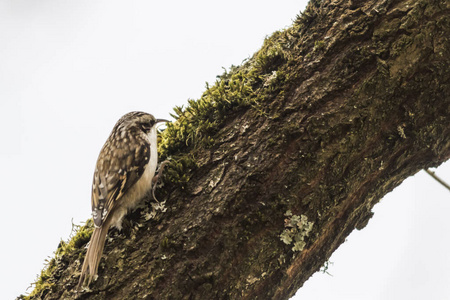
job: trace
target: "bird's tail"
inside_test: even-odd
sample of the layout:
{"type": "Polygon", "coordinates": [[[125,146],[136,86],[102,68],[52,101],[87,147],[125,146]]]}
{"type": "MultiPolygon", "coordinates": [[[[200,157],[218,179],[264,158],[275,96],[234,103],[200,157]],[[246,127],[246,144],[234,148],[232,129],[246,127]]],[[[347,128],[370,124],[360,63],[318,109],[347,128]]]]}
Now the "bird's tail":
{"type": "Polygon", "coordinates": [[[102,226],[94,229],[83,264],[81,274],[77,288],[77,291],[81,289],[87,279],[87,285],[89,285],[97,273],[98,268],[102,255],[104,247],[105,241],[109,226],[102,226]]]}

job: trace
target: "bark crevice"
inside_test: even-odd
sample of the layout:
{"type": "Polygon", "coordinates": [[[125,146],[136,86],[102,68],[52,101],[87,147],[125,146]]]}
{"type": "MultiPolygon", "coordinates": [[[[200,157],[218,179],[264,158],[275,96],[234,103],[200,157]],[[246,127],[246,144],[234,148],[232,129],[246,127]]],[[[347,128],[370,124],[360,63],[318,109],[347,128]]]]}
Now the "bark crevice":
{"type": "MultiPolygon", "coordinates": [[[[144,218],[152,209],[147,207],[131,215],[130,233],[111,233],[99,271],[99,277],[90,290],[80,294],[73,293],[84,249],[78,248],[59,257],[48,280],[52,283],[30,298],[129,299],[289,299],[315,271],[316,272],[354,229],[363,229],[372,215],[371,209],[381,198],[408,177],[425,168],[437,166],[450,158],[450,4],[444,1],[371,0],[363,1],[324,0],[312,2],[293,27],[274,34],[253,58],[223,76],[217,87],[212,87],[204,97],[217,97],[205,109],[221,120],[214,123],[201,122],[188,110],[183,111],[177,122],[192,120],[203,126],[196,133],[178,134],[172,146],[166,146],[165,155],[175,156],[159,200],[165,199],[166,212],[158,211],[153,220],[144,218]],[[307,221],[312,223],[311,231],[305,231],[307,221]],[[287,243],[279,236],[286,230],[286,239],[287,243]]],[[[162,135],[169,141],[177,126],[162,135]]]]}

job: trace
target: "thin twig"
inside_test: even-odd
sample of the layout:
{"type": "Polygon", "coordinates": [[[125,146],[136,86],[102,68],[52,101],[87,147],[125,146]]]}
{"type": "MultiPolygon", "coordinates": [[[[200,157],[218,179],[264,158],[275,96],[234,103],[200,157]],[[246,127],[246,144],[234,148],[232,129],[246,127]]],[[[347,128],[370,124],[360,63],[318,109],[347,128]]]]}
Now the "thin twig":
{"type": "Polygon", "coordinates": [[[441,179],[433,172],[428,169],[425,169],[426,172],[437,181],[450,191],[450,184],[449,186],[446,182],[441,179]]]}

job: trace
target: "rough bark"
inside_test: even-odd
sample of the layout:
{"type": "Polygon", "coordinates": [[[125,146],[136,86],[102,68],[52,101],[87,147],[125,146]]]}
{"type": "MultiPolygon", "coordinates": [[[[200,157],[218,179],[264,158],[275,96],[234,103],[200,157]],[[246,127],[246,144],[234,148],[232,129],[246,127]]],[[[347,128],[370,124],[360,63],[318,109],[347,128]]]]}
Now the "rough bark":
{"type": "MultiPolygon", "coordinates": [[[[177,150],[179,155],[189,153],[197,162],[182,187],[173,183],[165,185],[166,211],[147,221],[137,211],[130,218],[134,224],[126,233],[112,232],[106,246],[97,281],[91,286],[91,290],[76,294],[74,290],[78,277],[84,249],[57,258],[53,274],[47,279],[51,284],[31,298],[57,299],[77,297],[81,299],[289,299],[313,273],[318,271],[336,249],[355,228],[362,229],[372,216],[371,208],[386,194],[408,177],[422,169],[439,165],[450,157],[450,7],[449,1],[376,0],[358,1],[312,1],[294,27],[269,39],[280,53],[272,54],[262,69],[259,82],[252,82],[253,94],[265,95],[249,105],[240,106],[231,112],[212,135],[208,146],[177,150]]],[[[256,57],[243,67],[248,69],[256,57]]]]}

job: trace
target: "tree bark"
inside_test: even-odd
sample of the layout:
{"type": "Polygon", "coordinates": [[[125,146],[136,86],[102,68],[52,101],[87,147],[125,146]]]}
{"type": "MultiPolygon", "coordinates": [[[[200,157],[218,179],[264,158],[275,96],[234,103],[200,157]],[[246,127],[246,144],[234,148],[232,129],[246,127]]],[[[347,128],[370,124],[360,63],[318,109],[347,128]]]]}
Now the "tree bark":
{"type": "MultiPolygon", "coordinates": [[[[215,109],[221,120],[214,123],[217,127],[203,132],[195,138],[181,134],[179,124],[188,119],[189,108],[180,112],[181,118],[162,135],[165,142],[178,145],[165,147],[163,153],[174,157],[159,198],[165,201],[165,211],[157,211],[156,216],[148,220],[148,206],[134,213],[128,218],[132,224],[124,233],[110,232],[98,277],[89,290],[77,294],[75,290],[85,249],[83,244],[71,252],[56,257],[50,274],[43,279],[43,288],[35,292],[31,299],[289,299],[312,274],[316,272],[354,229],[363,229],[372,215],[371,209],[381,198],[408,177],[425,168],[437,166],[450,158],[450,2],[436,0],[326,0],[311,2],[292,27],[267,39],[262,49],[243,65],[222,76],[217,85],[225,84],[228,92],[226,103],[242,103],[215,109]],[[230,92],[238,82],[241,99],[232,99],[230,92]],[[253,74],[253,80],[236,79],[235,74],[253,74]],[[186,157],[192,158],[196,166],[190,166],[186,157]],[[173,142],[176,131],[181,143],[173,142]],[[249,100],[242,104],[243,94],[249,100]],[[244,93],[242,87],[252,89],[244,93]]],[[[203,95],[210,97],[213,89],[203,95]]]]}

